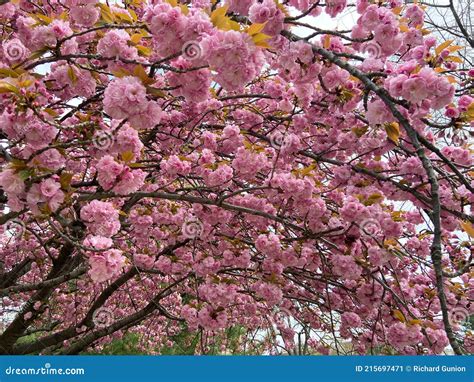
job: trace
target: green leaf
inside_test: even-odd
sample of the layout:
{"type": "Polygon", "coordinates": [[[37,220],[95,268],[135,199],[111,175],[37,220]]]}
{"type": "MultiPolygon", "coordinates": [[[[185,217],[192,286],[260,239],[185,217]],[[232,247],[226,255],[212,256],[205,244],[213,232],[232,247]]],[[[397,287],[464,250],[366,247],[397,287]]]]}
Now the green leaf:
{"type": "Polygon", "coordinates": [[[24,169],[26,170],[21,170],[18,174],[21,180],[25,181],[26,180],[32,175],[33,175],[33,170],[29,169],[24,169]]]}

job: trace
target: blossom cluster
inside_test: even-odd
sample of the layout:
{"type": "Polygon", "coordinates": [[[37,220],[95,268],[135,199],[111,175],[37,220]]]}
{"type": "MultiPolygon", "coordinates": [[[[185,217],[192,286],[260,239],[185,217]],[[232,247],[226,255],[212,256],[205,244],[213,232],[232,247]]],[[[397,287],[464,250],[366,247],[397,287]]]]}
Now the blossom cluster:
{"type": "Polygon", "coordinates": [[[331,355],[342,348],[353,353],[441,354],[449,345],[457,354],[474,350],[474,337],[466,328],[474,310],[474,283],[471,270],[473,181],[472,137],[474,69],[469,69],[462,46],[433,32],[433,23],[425,23],[426,5],[417,3],[329,0],[223,0],[102,2],[98,0],[20,1],[0,5],[0,154],[0,288],[6,309],[20,313],[0,335],[9,352],[39,351],[81,352],[84,338],[95,338],[88,346],[101,347],[127,333],[136,334],[141,352],[169,352],[176,340],[200,354],[230,351],[264,353],[293,352],[304,335],[307,352],[331,355]],[[333,18],[336,26],[352,8],[356,10],[352,30],[319,26],[318,15],[333,18]],[[93,316],[98,305],[116,317],[114,325],[98,331],[93,316]],[[30,329],[47,328],[58,321],[43,340],[26,336],[30,329]]]}
{"type": "Polygon", "coordinates": [[[138,129],[148,129],[153,127],[160,122],[162,111],[159,105],[155,101],[147,100],[146,89],[137,77],[131,76],[115,79],[109,83],[104,93],[104,111],[114,119],[127,119],[132,126],[138,129]]]}

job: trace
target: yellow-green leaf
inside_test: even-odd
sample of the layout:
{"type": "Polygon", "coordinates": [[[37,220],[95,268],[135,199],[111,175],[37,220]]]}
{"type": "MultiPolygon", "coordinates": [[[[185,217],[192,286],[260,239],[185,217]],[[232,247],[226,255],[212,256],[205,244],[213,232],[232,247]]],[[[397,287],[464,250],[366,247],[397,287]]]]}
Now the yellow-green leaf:
{"type": "Polygon", "coordinates": [[[392,220],[397,222],[401,222],[405,219],[403,219],[402,211],[393,211],[391,214],[392,220]]]}
{"type": "Polygon", "coordinates": [[[371,194],[366,200],[364,204],[370,206],[368,205],[372,205],[382,200],[383,200],[383,196],[381,194],[375,193],[373,194],[371,194]]]}
{"type": "Polygon", "coordinates": [[[439,55],[441,52],[452,44],[454,40],[446,40],[446,41],[439,45],[435,50],[436,55],[439,55]]]}
{"type": "Polygon", "coordinates": [[[133,20],[133,21],[137,21],[138,19],[138,17],[136,13],[130,8],[128,8],[128,11],[131,16],[133,20]]]}
{"type": "Polygon", "coordinates": [[[393,316],[398,320],[401,322],[406,322],[405,316],[403,314],[400,310],[394,310],[393,312],[393,316]]]}
{"type": "Polygon", "coordinates": [[[25,181],[27,179],[31,176],[32,176],[34,171],[31,169],[25,169],[18,172],[18,176],[19,176],[21,180],[25,181]]]}
{"type": "MultiPolygon", "coordinates": [[[[474,102],[471,102],[471,103],[468,107],[466,114],[469,120],[470,120],[474,119],[474,102]]],[[[474,176],[473,174],[472,176],[474,176]]]]}
{"type": "Polygon", "coordinates": [[[229,6],[227,5],[224,6],[220,7],[213,11],[211,15],[211,21],[216,28],[226,30],[230,29],[230,25],[229,24],[230,20],[226,15],[229,6]]]}
{"type": "Polygon", "coordinates": [[[138,44],[140,41],[143,36],[144,38],[144,34],[142,33],[134,33],[136,34],[132,34],[132,37],[131,35],[130,39],[133,43],[134,44],[138,44]]]}
{"type": "Polygon", "coordinates": [[[316,167],[315,163],[310,165],[304,168],[300,171],[301,176],[304,177],[308,176],[316,167]]]}
{"type": "Polygon", "coordinates": [[[261,32],[264,28],[266,24],[266,22],[264,23],[255,23],[253,24],[244,31],[251,36],[255,35],[261,32]]]}
{"type": "Polygon", "coordinates": [[[461,226],[468,235],[474,238],[474,227],[472,223],[465,221],[460,223],[461,226]]]}
{"type": "Polygon", "coordinates": [[[112,73],[115,77],[120,78],[127,76],[130,76],[131,74],[128,70],[121,68],[118,69],[120,70],[116,70],[112,71],[112,73]]]}
{"type": "Polygon", "coordinates": [[[71,172],[63,172],[60,177],[60,184],[62,189],[67,190],[69,189],[73,176],[73,173],[71,172]]]}
{"type": "Polygon", "coordinates": [[[100,3],[99,2],[99,6],[101,9],[101,16],[103,20],[107,23],[113,23],[115,19],[113,14],[111,10],[106,4],[100,3]]]}
{"type": "Polygon", "coordinates": [[[136,65],[133,72],[134,76],[138,77],[142,82],[145,85],[149,85],[154,83],[156,81],[149,77],[142,65],[136,65]]]}
{"type": "Polygon", "coordinates": [[[127,163],[127,162],[131,162],[134,158],[134,153],[131,151],[126,151],[122,153],[121,152],[121,157],[123,161],[127,163]]]}
{"type": "Polygon", "coordinates": [[[270,37],[270,36],[263,33],[258,33],[254,35],[253,34],[252,39],[255,45],[261,47],[269,49],[272,47],[267,43],[267,41],[270,37]]]}
{"type": "Polygon", "coordinates": [[[239,23],[234,21],[229,18],[228,19],[228,24],[227,29],[229,30],[240,31],[241,29],[240,25],[239,23]]]}
{"type": "Polygon", "coordinates": [[[18,86],[21,88],[27,88],[32,85],[35,81],[35,78],[30,76],[31,77],[24,77],[24,75],[22,79],[20,76],[18,83],[18,86]]]}
{"type": "Polygon", "coordinates": [[[18,88],[15,86],[9,83],[4,81],[0,81],[0,94],[12,92],[18,94],[18,88]]]}
{"type": "Polygon", "coordinates": [[[180,5],[181,11],[184,15],[188,15],[189,11],[189,10],[188,6],[184,4],[185,5],[180,5]]]}
{"type": "Polygon", "coordinates": [[[165,98],[166,96],[166,94],[161,90],[153,87],[147,86],[146,89],[147,89],[147,93],[154,96],[161,98],[165,98]]]}
{"type": "Polygon", "coordinates": [[[78,79],[73,67],[69,65],[67,73],[70,80],[71,80],[72,84],[74,84],[76,83],[78,79]]]}
{"type": "Polygon", "coordinates": [[[137,50],[144,56],[150,56],[152,52],[153,51],[149,48],[142,45],[136,45],[137,50]]]}
{"type": "Polygon", "coordinates": [[[401,7],[396,7],[392,9],[392,12],[397,15],[401,15],[400,14],[403,8],[401,7]]]}
{"type": "Polygon", "coordinates": [[[288,12],[288,10],[280,1],[276,0],[274,0],[275,3],[278,9],[283,12],[283,13],[286,17],[290,16],[288,12]]]}
{"type": "Polygon", "coordinates": [[[0,77],[3,78],[7,77],[16,78],[20,75],[15,71],[9,68],[0,68],[0,77]]]}
{"type": "Polygon", "coordinates": [[[459,64],[463,64],[463,60],[460,57],[456,56],[449,56],[447,57],[446,57],[445,61],[446,61],[450,62],[448,61],[459,63],[459,64]]]}
{"type": "Polygon", "coordinates": [[[133,20],[129,14],[125,12],[117,11],[119,12],[114,12],[114,16],[120,20],[127,22],[133,23],[133,20]]]}
{"type": "Polygon", "coordinates": [[[464,48],[463,46],[453,45],[446,49],[450,50],[448,51],[451,53],[458,51],[464,48]]]}
{"type": "Polygon", "coordinates": [[[326,49],[328,49],[330,46],[331,39],[330,35],[325,35],[323,39],[323,47],[326,49]]]}
{"type": "Polygon", "coordinates": [[[395,122],[388,124],[385,125],[385,129],[388,137],[393,143],[398,144],[399,142],[400,133],[399,124],[395,122]]]}
{"type": "Polygon", "coordinates": [[[226,6],[219,7],[212,12],[211,16],[211,20],[214,24],[214,22],[217,18],[225,16],[229,7],[228,5],[224,5],[226,6]]]}
{"type": "Polygon", "coordinates": [[[53,117],[57,117],[58,115],[58,114],[54,109],[48,108],[46,108],[42,110],[44,110],[44,111],[53,117]]]}
{"type": "Polygon", "coordinates": [[[48,51],[48,49],[46,48],[42,48],[42,49],[35,51],[30,55],[28,59],[31,60],[33,60],[42,56],[43,56],[44,53],[48,51]]]}
{"type": "Polygon", "coordinates": [[[41,14],[36,14],[33,16],[42,22],[42,23],[47,25],[51,23],[53,20],[53,19],[45,15],[41,14]]]}
{"type": "Polygon", "coordinates": [[[352,132],[359,138],[363,136],[368,130],[368,126],[363,126],[359,127],[356,127],[351,129],[352,132]]]}
{"type": "Polygon", "coordinates": [[[408,28],[407,24],[403,23],[399,25],[399,28],[402,33],[404,33],[408,32],[409,28],[408,28]]]}

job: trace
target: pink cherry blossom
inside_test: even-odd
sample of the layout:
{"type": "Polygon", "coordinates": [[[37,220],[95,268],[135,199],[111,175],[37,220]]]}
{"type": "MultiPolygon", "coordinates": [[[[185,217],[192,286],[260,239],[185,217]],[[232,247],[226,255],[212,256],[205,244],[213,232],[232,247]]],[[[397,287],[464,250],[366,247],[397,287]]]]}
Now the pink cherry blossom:
{"type": "Polygon", "coordinates": [[[73,22],[78,25],[85,27],[90,27],[94,25],[98,20],[100,16],[100,12],[98,8],[93,4],[88,4],[86,5],[81,5],[73,6],[70,11],[70,15],[73,22]]]}
{"type": "Polygon", "coordinates": [[[99,254],[94,254],[89,257],[89,263],[90,267],[89,274],[92,280],[99,283],[106,281],[117,275],[120,271],[124,265],[124,258],[119,250],[112,249],[99,254]]]}
{"type": "Polygon", "coordinates": [[[132,115],[139,114],[145,110],[147,103],[145,88],[136,77],[129,76],[113,80],[108,86],[104,94],[104,111],[113,118],[120,119],[127,118],[132,115]]]}
{"type": "MultiPolygon", "coordinates": [[[[471,264],[473,187],[472,146],[474,70],[470,68],[466,20],[462,19],[449,29],[434,16],[440,5],[381,1],[311,0],[177,1],[19,0],[0,5],[0,209],[0,288],[3,309],[9,312],[0,331],[0,354],[65,354],[102,353],[119,348],[138,354],[188,353],[201,354],[365,354],[403,355],[465,354],[474,352],[474,340],[467,319],[474,314],[474,283],[471,264]]],[[[441,8],[446,20],[455,20],[452,8],[441,8]]],[[[463,2],[455,3],[460,16],[469,11],[463,2]]]]}

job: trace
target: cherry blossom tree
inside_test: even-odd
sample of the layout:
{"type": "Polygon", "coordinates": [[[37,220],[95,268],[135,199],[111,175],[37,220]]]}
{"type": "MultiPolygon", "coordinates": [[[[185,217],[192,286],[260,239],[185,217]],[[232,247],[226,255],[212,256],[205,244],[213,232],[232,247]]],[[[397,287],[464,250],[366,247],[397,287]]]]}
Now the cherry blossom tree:
{"type": "Polygon", "coordinates": [[[472,129],[474,117],[472,39],[469,10],[450,0],[446,4],[376,0],[286,0],[121,0],[1,0],[0,98],[0,298],[0,354],[73,354],[102,349],[115,339],[132,335],[144,353],[161,353],[178,343],[204,355],[217,348],[221,353],[284,354],[464,354],[474,352],[474,334],[470,329],[470,317],[474,312],[474,282],[472,268],[473,215],[472,129]],[[350,14],[355,24],[347,30],[329,27],[350,14]],[[434,13],[450,14],[439,24],[434,13]]]}

